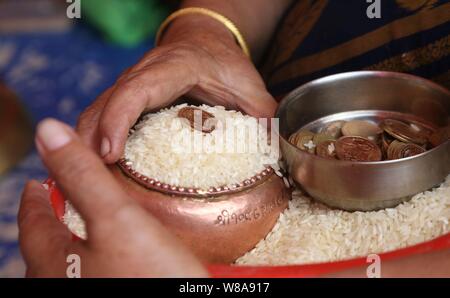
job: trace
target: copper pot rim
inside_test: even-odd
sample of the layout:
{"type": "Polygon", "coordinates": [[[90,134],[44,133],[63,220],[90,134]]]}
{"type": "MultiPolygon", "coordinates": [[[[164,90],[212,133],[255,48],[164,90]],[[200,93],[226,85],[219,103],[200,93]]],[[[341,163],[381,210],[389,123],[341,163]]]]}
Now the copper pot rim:
{"type": "Polygon", "coordinates": [[[219,197],[225,195],[229,195],[239,193],[253,188],[264,183],[271,177],[275,175],[275,171],[272,167],[268,166],[261,172],[237,184],[231,186],[211,187],[207,190],[199,188],[188,187],[173,185],[161,182],[156,179],[147,176],[134,170],[125,158],[121,158],[116,164],[123,174],[128,177],[141,186],[149,190],[156,191],[168,195],[198,199],[214,197],[219,197]]]}

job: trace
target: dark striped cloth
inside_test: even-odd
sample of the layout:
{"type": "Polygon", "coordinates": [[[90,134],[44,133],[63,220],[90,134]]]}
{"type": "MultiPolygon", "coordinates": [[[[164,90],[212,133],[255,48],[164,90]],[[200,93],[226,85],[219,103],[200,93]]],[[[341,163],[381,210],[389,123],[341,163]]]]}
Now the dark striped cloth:
{"type": "Polygon", "coordinates": [[[278,97],[311,80],[328,75],[342,72],[360,70],[378,70],[404,72],[428,78],[450,89],[450,0],[381,0],[381,19],[369,19],[366,12],[370,4],[363,0],[299,0],[289,9],[274,38],[262,65],[261,70],[271,92],[278,97]]]}

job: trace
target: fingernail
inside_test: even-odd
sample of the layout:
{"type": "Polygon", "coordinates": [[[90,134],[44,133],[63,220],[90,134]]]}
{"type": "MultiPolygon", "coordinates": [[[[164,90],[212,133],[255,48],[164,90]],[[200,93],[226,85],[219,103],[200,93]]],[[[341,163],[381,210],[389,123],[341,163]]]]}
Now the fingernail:
{"type": "Polygon", "coordinates": [[[101,152],[100,152],[102,157],[104,157],[110,153],[111,149],[111,144],[108,138],[103,138],[101,144],[101,152]]]}
{"type": "Polygon", "coordinates": [[[71,141],[72,137],[69,132],[62,124],[57,121],[53,119],[46,119],[41,122],[38,126],[37,130],[37,134],[38,142],[41,147],[43,146],[46,150],[51,151],[57,150],[68,144],[71,141]]]}

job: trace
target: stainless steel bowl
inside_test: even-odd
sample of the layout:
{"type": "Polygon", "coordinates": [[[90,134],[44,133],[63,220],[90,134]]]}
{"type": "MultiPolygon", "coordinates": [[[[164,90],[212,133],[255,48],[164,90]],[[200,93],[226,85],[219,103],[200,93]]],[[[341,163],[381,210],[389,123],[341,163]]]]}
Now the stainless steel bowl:
{"type": "Polygon", "coordinates": [[[364,71],[339,74],[323,78],[304,85],[293,91],[283,99],[275,116],[280,119],[280,142],[281,150],[291,176],[308,193],[314,198],[332,207],[348,210],[359,210],[366,211],[392,207],[408,199],[413,195],[431,188],[441,183],[450,172],[450,140],[420,155],[400,160],[375,162],[351,162],[326,159],[301,151],[287,141],[289,136],[301,128],[316,125],[318,119],[356,118],[371,118],[384,117],[393,113],[406,113],[424,120],[437,127],[444,127],[450,125],[450,91],[424,79],[409,75],[389,72],[368,72],[364,71]]]}

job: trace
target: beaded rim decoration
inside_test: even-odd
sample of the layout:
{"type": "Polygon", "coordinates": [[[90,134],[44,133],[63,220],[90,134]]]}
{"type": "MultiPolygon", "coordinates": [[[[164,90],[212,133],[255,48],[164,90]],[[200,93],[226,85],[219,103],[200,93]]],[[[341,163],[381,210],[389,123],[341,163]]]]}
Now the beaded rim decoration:
{"type": "Polygon", "coordinates": [[[208,189],[192,188],[167,184],[139,173],[132,168],[130,163],[124,157],[117,162],[117,164],[124,174],[129,177],[142,186],[148,189],[173,195],[196,197],[200,197],[217,196],[226,194],[230,194],[243,191],[260,184],[267,180],[274,172],[273,168],[268,167],[260,173],[240,183],[229,186],[216,187],[212,187],[208,189]]]}

